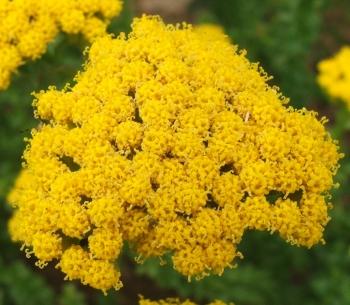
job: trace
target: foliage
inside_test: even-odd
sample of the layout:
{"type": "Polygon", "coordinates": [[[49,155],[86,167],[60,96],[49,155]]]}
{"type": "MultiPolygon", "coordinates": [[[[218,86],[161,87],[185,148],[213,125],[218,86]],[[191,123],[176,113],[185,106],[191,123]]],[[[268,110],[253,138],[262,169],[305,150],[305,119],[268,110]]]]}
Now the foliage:
{"type": "Polygon", "coordinates": [[[40,275],[33,272],[21,261],[17,261],[7,266],[3,261],[0,265],[1,271],[0,280],[0,284],[3,288],[1,291],[1,295],[0,304],[8,304],[12,302],[17,305],[25,304],[34,305],[48,305],[53,304],[54,296],[53,290],[48,285],[40,275]]]}

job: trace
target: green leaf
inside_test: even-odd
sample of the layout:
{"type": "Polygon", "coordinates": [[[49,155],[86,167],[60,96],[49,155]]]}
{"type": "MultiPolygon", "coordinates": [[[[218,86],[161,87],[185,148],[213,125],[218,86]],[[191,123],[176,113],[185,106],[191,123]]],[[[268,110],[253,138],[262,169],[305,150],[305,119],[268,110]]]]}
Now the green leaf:
{"type": "Polygon", "coordinates": [[[59,305],[86,305],[85,299],[83,293],[77,289],[75,285],[71,283],[68,283],[63,286],[63,289],[59,298],[59,305]]]}

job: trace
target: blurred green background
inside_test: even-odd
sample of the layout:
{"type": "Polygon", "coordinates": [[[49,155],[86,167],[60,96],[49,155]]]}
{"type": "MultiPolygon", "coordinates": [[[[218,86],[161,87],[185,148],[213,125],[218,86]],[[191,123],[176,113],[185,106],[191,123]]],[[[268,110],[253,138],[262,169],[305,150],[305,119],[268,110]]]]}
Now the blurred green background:
{"type": "Polygon", "coordinates": [[[246,255],[236,269],[228,270],[221,276],[212,276],[201,281],[188,283],[186,279],[175,272],[170,265],[159,267],[159,260],[149,261],[142,265],[135,265],[132,254],[126,248],[119,262],[123,276],[124,288],[107,296],[77,283],[63,281],[63,275],[53,268],[38,270],[34,265],[34,261],[26,259],[19,246],[11,243],[6,230],[6,223],[12,212],[6,204],[5,197],[21,166],[21,155],[24,148],[23,138],[30,135],[30,129],[37,124],[32,117],[31,93],[55,85],[60,88],[70,81],[83,62],[82,52],[86,46],[80,37],[60,36],[50,44],[47,52],[41,59],[23,66],[14,77],[9,89],[0,93],[0,305],[135,305],[139,294],[153,299],[176,296],[193,299],[200,304],[216,299],[234,302],[238,305],[350,305],[350,161],[348,156],[350,144],[350,113],[340,101],[331,101],[315,82],[317,61],[334,54],[343,44],[350,44],[350,0],[344,0],[176,0],[130,0],[125,2],[123,13],[110,25],[110,33],[129,32],[132,17],[144,12],[159,14],[168,22],[185,21],[197,24],[209,22],[221,25],[234,42],[248,50],[248,56],[251,60],[260,62],[266,71],[275,77],[270,84],[278,85],[286,96],[291,97],[291,104],[296,107],[306,106],[330,118],[329,129],[333,136],[338,139],[345,154],[337,179],[341,186],[333,192],[334,208],[331,212],[332,220],[326,228],[326,246],[317,246],[310,250],[289,246],[278,237],[259,232],[248,232],[239,248],[246,255]]]}

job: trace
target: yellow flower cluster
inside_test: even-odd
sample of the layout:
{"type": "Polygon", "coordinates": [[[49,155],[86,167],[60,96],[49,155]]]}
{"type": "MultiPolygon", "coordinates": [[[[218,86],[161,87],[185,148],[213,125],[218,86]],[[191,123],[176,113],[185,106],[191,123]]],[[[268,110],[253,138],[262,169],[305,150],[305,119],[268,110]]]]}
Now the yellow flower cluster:
{"type": "Polygon", "coordinates": [[[194,27],[195,32],[199,35],[201,35],[204,39],[219,40],[230,42],[230,38],[226,35],[224,30],[220,25],[208,23],[202,23],[204,24],[199,24],[194,27]]]}
{"type": "Polygon", "coordinates": [[[322,61],[318,64],[319,73],[318,78],[318,82],[327,92],[330,96],[334,98],[343,100],[346,104],[350,111],[350,46],[344,46],[337,54],[330,58],[322,61]]]}
{"type": "Polygon", "coordinates": [[[336,145],[324,128],[325,119],[318,120],[315,113],[291,108],[278,91],[267,84],[267,77],[261,69],[247,60],[244,53],[226,41],[204,39],[188,25],[176,26],[166,25],[157,17],[142,17],[133,21],[132,32],[127,36],[121,34],[118,38],[102,37],[92,45],[84,71],[78,73],[74,86],[61,91],[51,88],[35,95],[36,116],[43,121],[33,132],[24,156],[24,169],[8,199],[16,209],[9,227],[13,240],[22,242],[29,253],[34,253],[42,266],[52,260],[59,260],[58,267],[71,279],[79,279],[84,283],[103,290],[120,287],[119,274],[114,264],[125,240],[134,246],[140,260],[170,253],[175,269],[186,276],[199,278],[211,273],[220,274],[240,255],[236,248],[246,230],[265,230],[279,233],[288,243],[309,247],[321,241],[324,227],[328,221],[327,191],[332,188],[338,160],[341,156],[336,145]]]}
{"type": "MultiPolygon", "coordinates": [[[[195,305],[197,304],[188,300],[181,302],[180,300],[173,298],[171,298],[163,300],[153,301],[146,299],[141,298],[139,302],[139,305],[195,305]]],[[[225,305],[227,304],[221,301],[217,300],[215,301],[207,304],[210,305],[225,305]]],[[[226,305],[234,305],[233,303],[229,303],[226,305]]]]}
{"type": "Polygon", "coordinates": [[[6,89],[10,82],[11,74],[21,65],[26,61],[36,59],[42,55],[45,51],[49,42],[53,40],[59,31],[71,34],[81,33],[90,41],[106,33],[106,28],[111,18],[119,14],[121,9],[121,0],[0,0],[0,90],[6,89]]]}

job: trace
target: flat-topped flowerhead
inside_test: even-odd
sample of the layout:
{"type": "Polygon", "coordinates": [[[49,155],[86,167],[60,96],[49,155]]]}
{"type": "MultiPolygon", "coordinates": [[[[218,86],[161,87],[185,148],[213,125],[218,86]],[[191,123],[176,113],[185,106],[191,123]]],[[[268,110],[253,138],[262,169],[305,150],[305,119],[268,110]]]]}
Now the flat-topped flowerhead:
{"type": "Polygon", "coordinates": [[[16,209],[10,224],[10,232],[14,240],[21,242],[39,259],[40,266],[54,259],[69,279],[79,279],[84,283],[103,290],[121,286],[115,264],[124,241],[133,245],[140,259],[170,253],[176,270],[186,276],[199,278],[209,274],[221,274],[226,267],[231,267],[235,258],[242,255],[236,250],[246,230],[263,230],[279,233],[288,243],[309,247],[322,241],[324,227],[328,221],[328,192],[332,187],[339,157],[338,148],[325,129],[325,119],[318,120],[314,112],[287,107],[287,101],[278,91],[267,84],[268,78],[260,68],[246,59],[245,54],[226,41],[205,39],[188,25],[176,26],[166,25],[157,17],[144,17],[134,20],[131,34],[98,39],[89,50],[89,58],[82,72],[78,74],[72,87],[61,91],[54,88],[38,93],[34,103],[37,118],[43,122],[33,132],[24,156],[24,169],[8,199],[16,209]]]}
{"type": "Polygon", "coordinates": [[[345,46],[340,49],[340,51],[332,57],[321,61],[318,65],[319,73],[318,78],[318,82],[320,86],[324,88],[330,97],[341,100],[345,103],[350,111],[350,46],[345,46]]]}
{"type": "Polygon", "coordinates": [[[42,56],[45,52],[48,44],[55,38],[59,31],[71,34],[75,34],[82,33],[89,42],[106,33],[106,28],[111,18],[118,15],[121,9],[121,0],[0,0],[0,90],[4,90],[8,87],[12,73],[27,60],[33,60],[42,56]]]}

